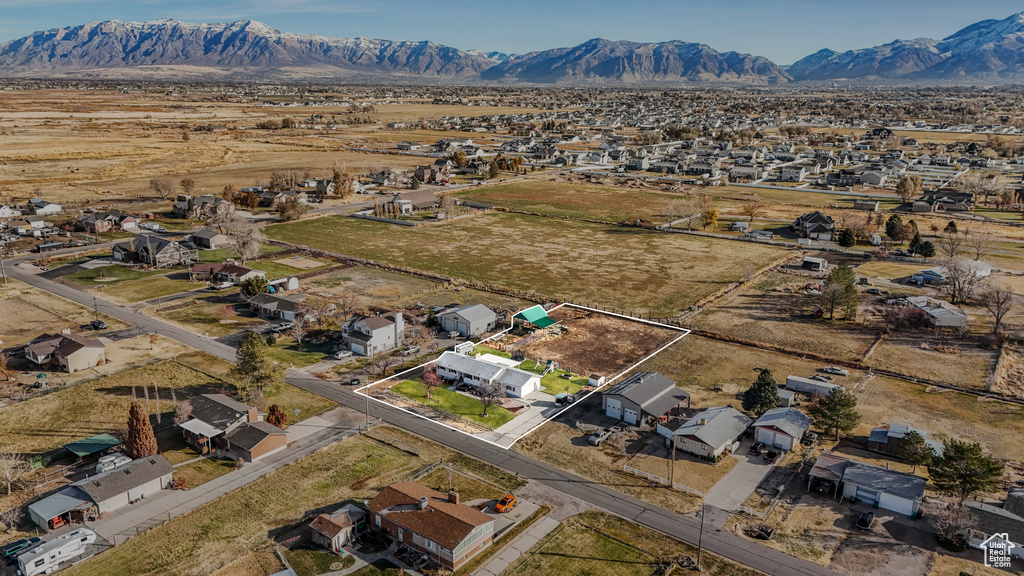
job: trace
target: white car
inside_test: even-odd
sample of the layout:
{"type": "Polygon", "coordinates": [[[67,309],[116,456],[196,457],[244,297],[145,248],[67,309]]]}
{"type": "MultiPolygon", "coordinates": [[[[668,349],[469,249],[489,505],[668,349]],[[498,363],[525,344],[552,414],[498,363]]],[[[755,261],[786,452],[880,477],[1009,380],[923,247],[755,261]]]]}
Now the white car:
{"type": "Polygon", "coordinates": [[[348,350],[341,350],[332,354],[331,358],[335,360],[341,360],[352,356],[354,354],[348,350]]]}
{"type": "Polygon", "coordinates": [[[828,366],[821,369],[825,373],[843,376],[848,376],[849,372],[846,370],[839,367],[833,366],[828,366]]]}
{"type": "Polygon", "coordinates": [[[291,322],[284,322],[279,324],[278,324],[273,328],[273,332],[278,333],[284,332],[293,328],[295,323],[291,322]]]}

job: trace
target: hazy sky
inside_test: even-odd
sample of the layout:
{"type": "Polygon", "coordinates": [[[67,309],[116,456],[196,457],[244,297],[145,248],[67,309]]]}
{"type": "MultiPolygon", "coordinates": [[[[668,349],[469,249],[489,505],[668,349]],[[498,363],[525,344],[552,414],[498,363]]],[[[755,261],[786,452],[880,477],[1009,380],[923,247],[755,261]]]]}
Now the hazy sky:
{"type": "Polygon", "coordinates": [[[352,37],[359,36],[400,40],[429,40],[462,49],[496,50],[516,53],[575,45],[594,37],[641,41],[685,40],[705,43],[720,51],[736,50],[765,56],[780,64],[787,64],[825,47],[840,50],[875,46],[899,38],[944,37],[976,21],[990,18],[1001,19],[1024,9],[1020,0],[988,0],[966,3],[961,0],[861,0],[850,2],[831,0],[699,0],[616,0],[519,0],[500,2],[487,0],[51,0],[0,0],[0,42],[42,30],[110,19],[143,21],[165,17],[194,22],[228,22],[251,17],[286,32],[352,37]]]}

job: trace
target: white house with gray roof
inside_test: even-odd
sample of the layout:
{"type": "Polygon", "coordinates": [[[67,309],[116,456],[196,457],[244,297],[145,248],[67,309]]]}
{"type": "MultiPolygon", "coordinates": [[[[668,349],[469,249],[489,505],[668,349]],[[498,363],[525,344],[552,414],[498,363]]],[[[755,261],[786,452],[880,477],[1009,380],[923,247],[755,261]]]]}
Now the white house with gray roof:
{"type": "Polygon", "coordinates": [[[480,386],[494,382],[500,383],[505,388],[506,396],[520,398],[540,390],[541,375],[517,368],[521,362],[489,354],[471,356],[446,350],[436,362],[436,373],[445,379],[460,381],[472,386],[480,386]]]}
{"type": "Polygon", "coordinates": [[[464,337],[477,336],[494,329],[497,323],[497,315],[489,308],[481,304],[475,304],[466,307],[448,310],[437,316],[438,321],[444,331],[456,331],[464,337]]]}
{"type": "Polygon", "coordinates": [[[823,453],[817,459],[809,474],[809,481],[816,478],[830,481],[838,487],[842,486],[842,499],[853,499],[877,507],[909,516],[915,516],[923,499],[927,481],[923,478],[913,475],[850,459],[834,453],[823,453]]]}
{"type": "Polygon", "coordinates": [[[689,403],[689,394],[677,387],[674,381],[656,372],[638,372],[611,387],[602,394],[602,406],[606,415],[629,424],[638,424],[646,417],[658,418],[667,414],[684,402],[689,403]]]}
{"type": "Polygon", "coordinates": [[[401,312],[391,312],[381,316],[363,317],[356,317],[343,328],[343,340],[353,353],[365,356],[386,352],[404,344],[404,320],[401,312]]]}
{"type": "Polygon", "coordinates": [[[714,458],[731,448],[740,436],[753,421],[743,414],[731,407],[714,407],[703,411],[690,418],[673,432],[660,424],[657,427],[658,432],[665,436],[671,445],[673,433],[677,440],[677,449],[703,457],[714,458]]]}
{"type": "Polygon", "coordinates": [[[754,423],[756,441],[787,451],[793,450],[799,443],[811,425],[812,419],[795,408],[787,407],[781,407],[768,410],[754,423]]]}

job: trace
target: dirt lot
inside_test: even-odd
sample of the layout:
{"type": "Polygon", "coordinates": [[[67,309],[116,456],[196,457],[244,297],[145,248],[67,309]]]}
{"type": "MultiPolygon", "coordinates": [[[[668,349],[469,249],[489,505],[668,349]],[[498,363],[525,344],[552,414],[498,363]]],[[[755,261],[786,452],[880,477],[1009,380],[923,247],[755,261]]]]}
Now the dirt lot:
{"type": "Polygon", "coordinates": [[[532,341],[522,347],[528,358],[558,361],[560,367],[581,375],[598,374],[610,377],[618,374],[680,335],[679,331],[565,305],[552,312],[549,316],[569,328],[569,332],[561,335],[532,341]]]}
{"type": "Polygon", "coordinates": [[[969,387],[983,389],[987,388],[988,377],[994,368],[998,357],[998,350],[986,350],[972,343],[959,341],[951,336],[929,330],[910,330],[892,333],[872,351],[865,362],[869,366],[918,377],[969,387]]]}
{"type": "MultiPolygon", "coordinates": [[[[83,332],[82,328],[95,318],[95,311],[49,293],[10,279],[8,289],[0,288],[0,348],[4,348],[23,345],[43,333],[56,333],[65,328],[69,328],[74,332],[83,332]]],[[[114,330],[125,328],[126,324],[102,314],[99,317],[105,321],[109,329],[114,330]]],[[[89,330],[84,330],[88,336],[92,336],[89,330]]]]}
{"type": "Polygon", "coordinates": [[[447,224],[409,228],[344,217],[321,218],[267,227],[267,235],[276,239],[357,256],[536,293],[553,300],[572,299],[608,308],[658,317],[674,316],[701,298],[785,255],[781,248],[683,235],[669,235],[637,229],[604,226],[586,223],[498,213],[457,220],[447,224]]]}
{"type": "Polygon", "coordinates": [[[994,392],[1011,395],[1020,398],[1024,398],[1024,348],[1007,344],[1003,347],[998,366],[993,375],[993,383],[990,389],[994,392]]]}
{"type": "Polygon", "coordinates": [[[799,290],[812,279],[776,272],[772,272],[743,289],[719,301],[691,319],[691,327],[741,339],[779,346],[845,360],[859,361],[875,337],[875,332],[858,323],[849,323],[841,320],[815,319],[810,315],[816,305],[813,296],[803,295],[799,290]]]}

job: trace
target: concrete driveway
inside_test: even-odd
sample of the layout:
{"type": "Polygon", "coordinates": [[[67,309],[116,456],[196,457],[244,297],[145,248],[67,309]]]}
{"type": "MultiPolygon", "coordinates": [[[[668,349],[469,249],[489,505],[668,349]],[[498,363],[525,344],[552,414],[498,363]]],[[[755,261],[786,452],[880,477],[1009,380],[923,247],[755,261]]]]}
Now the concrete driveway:
{"type": "Polygon", "coordinates": [[[751,494],[772,469],[773,465],[765,463],[762,456],[748,456],[748,450],[753,443],[753,439],[747,439],[741,444],[737,452],[728,457],[738,460],[736,466],[713,487],[705,496],[704,500],[705,504],[727,511],[736,511],[739,507],[751,494]]]}

